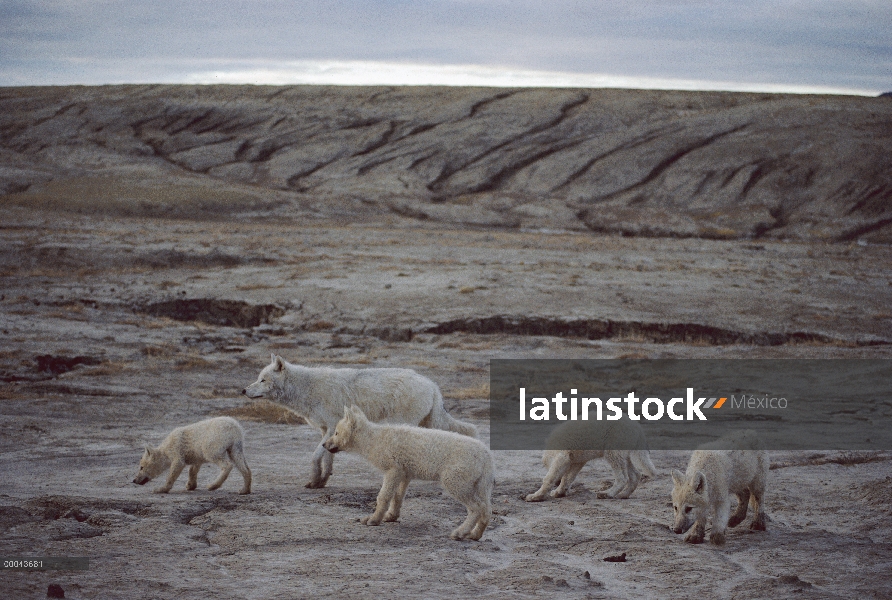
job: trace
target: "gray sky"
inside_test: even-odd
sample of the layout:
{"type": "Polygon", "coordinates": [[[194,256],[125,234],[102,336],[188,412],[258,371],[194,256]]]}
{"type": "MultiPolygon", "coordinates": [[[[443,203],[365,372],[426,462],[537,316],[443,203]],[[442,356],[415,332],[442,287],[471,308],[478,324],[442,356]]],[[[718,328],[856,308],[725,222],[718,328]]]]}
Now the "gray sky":
{"type": "Polygon", "coordinates": [[[91,84],[134,82],[321,83],[442,83],[508,85],[594,85],[696,89],[746,89],[776,91],[828,91],[874,94],[892,89],[892,0],[744,0],[721,2],[686,0],[614,0],[592,1],[550,0],[381,0],[377,1],[279,0],[0,0],[0,85],[91,84]]]}

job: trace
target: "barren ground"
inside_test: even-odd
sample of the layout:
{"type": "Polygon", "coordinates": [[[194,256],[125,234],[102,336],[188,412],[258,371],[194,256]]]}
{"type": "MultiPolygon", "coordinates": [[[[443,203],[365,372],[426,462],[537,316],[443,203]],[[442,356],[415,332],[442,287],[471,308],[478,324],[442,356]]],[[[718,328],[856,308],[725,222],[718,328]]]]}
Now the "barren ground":
{"type": "MultiPolygon", "coordinates": [[[[238,394],[275,352],[306,365],[411,367],[440,383],[452,414],[475,423],[487,440],[488,360],[499,357],[891,357],[892,248],[883,244],[631,238],[562,231],[478,230],[420,223],[390,215],[350,225],[331,215],[282,214],[221,220],[88,216],[7,206],[0,231],[0,322],[4,341],[0,356],[0,555],[88,556],[87,572],[0,573],[5,598],[43,598],[50,583],[61,584],[67,598],[296,598],[312,596],[533,598],[892,597],[892,454],[777,453],[767,492],[768,532],[733,529],[725,547],[691,546],[670,532],[669,469],[685,467],[687,452],[653,452],[660,476],[643,483],[629,500],[597,500],[611,478],[606,462],[591,463],[568,498],[531,505],[518,499],[538,486],[544,473],[538,452],[496,452],[495,519],[480,542],[453,542],[446,535],[463,518],[464,508],[429,481],[412,483],[400,522],[365,528],[356,519],[370,512],[381,477],[358,456],[337,455],[334,475],[325,490],[304,489],[318,432],[238,394]],[[246,455],[254,473],[254,493],[238,497],[238,472],[218,491],[185,492],[185,473],[169,496],[130,484],[144,443],[158,444],[173,427],[222,413],[240,417],[246,429],[246,455]],[[575,318],[610,323],[598,340],[561,336],[561,323],[575,318]],[[675,324],[659,334],[652,324],[675,324]],[[603,561],[625,552],[626,562],[603,561]]],[[[217,475],[212,464],[199,474],[200,487],[217,475]]]]}

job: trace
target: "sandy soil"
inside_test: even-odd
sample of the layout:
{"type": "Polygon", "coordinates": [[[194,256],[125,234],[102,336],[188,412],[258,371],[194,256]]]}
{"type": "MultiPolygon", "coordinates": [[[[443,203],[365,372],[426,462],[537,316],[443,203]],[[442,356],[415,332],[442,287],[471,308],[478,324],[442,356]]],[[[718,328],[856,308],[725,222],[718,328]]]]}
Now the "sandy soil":
{"type": "Polygon", "coordinates": [[[0,377],[0,555],[88,556],[87,572],[0,573],[3,598],[44,598],[49,584],[60,584],[68,598],[298,598],[311,596],[531,598],[892,597],[892,453],[775,453],[767,494],[768,532],[751,533],[744,525],[731,531],[726,546],[688,545],[670,531],[669,469],[685,467],[687,452],[653,452],[660,475],[643,483],[629,500],[598,500],[595,494],[611,482],[604,462],[588,465],[568,498],[527,504],[519,497],[537,488],[544,473],[538,452],[496,452],[495,519],[480,542],[453,542],[447,534],[463,517],[464,508],[428,481],[411,484],[400,522],[367,528],[356,521],[371,510],[381,477],[358,456],[337,455],[334,475],[324,490],[303,488],[319,433],[274,409],[238,395],[275,352],[304,365],[409,366],[439,382],[452,414],[475,423],[488,440],[488,361],[493,358],[740,357],[880,357],[892,356],[892,249],[885,245],[612,237],[582,232],[455,229],[387,216],[350,226],[331,215],[283,215],[214,220],[91,217],[6,207],[0,231],[0,377]],[[222,413],[240,416],[246,430],[246,454],[254,475],[254,493],[239,497],[236,471],[219,491],[201,490],[217,473],[211,464],[202,470],[196,492],[185,492],[185,474],[168,496],[131,483],[143,445],[158,443],[173,427],[222,413]],[[622,325],[600,339],[561,337],[559,324],[569,319],[599,319],[622,325]],[[503,325],[521,318],[538,318],[541,333],[503,325]],[[654,323],[678,324],[672,337],[654,335],[654,323]],[[625,553],[625,563],[603,559],[625,553]]]}

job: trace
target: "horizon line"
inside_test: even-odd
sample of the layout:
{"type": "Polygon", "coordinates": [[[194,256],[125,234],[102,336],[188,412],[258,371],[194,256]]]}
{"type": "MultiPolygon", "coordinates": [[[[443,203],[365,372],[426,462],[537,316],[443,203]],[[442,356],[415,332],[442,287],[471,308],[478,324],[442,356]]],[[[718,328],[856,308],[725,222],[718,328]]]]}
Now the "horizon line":
{"type": "Polygon", "coordinates": [[[108,85],[172,84],[211,85],[217,84],[240,85],[422,86],[525,88],[551,88],[624,89],[791,94],[877,96],[883,91],[843,86],[729,81],[666,77],[636,76],[523,69],[473,64],[434,65],[422,63],[387,61],[321,60],[272,61],[266,60],[206,60],[202,61],[159,61],[154,70],[161,66],[167,73],[143,78],[125,76],[52,77],[58,80],[51,83],[0,83],[0,87],[56,86],[77,85],[95,86],[108,85]]]}

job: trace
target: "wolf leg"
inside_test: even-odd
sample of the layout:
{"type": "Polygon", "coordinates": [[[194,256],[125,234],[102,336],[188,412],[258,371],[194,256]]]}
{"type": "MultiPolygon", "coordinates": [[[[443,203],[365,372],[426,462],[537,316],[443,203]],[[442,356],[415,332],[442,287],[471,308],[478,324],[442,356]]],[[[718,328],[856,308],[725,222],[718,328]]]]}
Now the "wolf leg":
{"type": "Polygon", "coordinates": [[[162,486],[154,490],[157,493],[168,493],[185,467],[185,463],[181,460],[177,460],[171,464],[168,476],[165,484],[162,486]]]}
{"type": "Polygon", "coordinates": [[[558,486],[551,494],[553,497],[558,498],[566,496],[570,487],[581,470],[584,467],[585,463],[572,463],[569,466],[563,477],[562,477],[558,486]]]}
{"type": "Polygon", "coordinates": [[[749,490],[747,489],[735,495],[738,497],[738,504],[736,510],[730,517],[728,521],[728,528],[732,528],[738,525],[745,520],[751,495],[749,490]]]}
{"type": "Polygon", "coordinates": [[[376,508],[373,514],[366,517],[362,518],[360,522],[366,525],[375,526],[379,525],[382,521],[387,510],[393,498],[401,478],[399,474],[395,471],[389,471],[385,473],[383,482],[377,498],[376,508]]]}
{"type": "Polygon", "coordinates": [[[324,488],[332,472],[333,456],[323,445],[332,435],[326,432],[314,452],[312,459],[312,473],[311,480],[304,486],[308,488],[324,488]]]}
{"type": "Polygon", "coordinates": [[[710,542],[717,545],[723,545],[726,540],[726,531],[729,520],[730,506],[730,497],[726,496],[717,508],[713,519],[712,530],[710,534],[710,542]]]}
{"type": "Polygon", "coordinates": [[[524,497],[524,500],[528,502],[537,502],[543,500],[550,489],[557,485],[570,465],[569,462],[569,456],[563,452],[558,452],[552,459],[547,473],[543,479],[541,487],[535,492],[524,497]]]}
{"type": "Polygon", "coordinates": [[[215,490],[221,487],[228,477],[233,468],[233,464],[225,455],[213,461],[221,468],[221,472],[218,478],[208,486],[208,490],[215,490]]]}
{"type": "Polygon", "coordinates": [[[400,515],[401,507],[408,486],[410,482],[409,478],[404,476],[399,482],[388,509],[384,517],[384,522],[394,522],[398,521],[400,515]]]}
{"type": "Polygon", "coordinates": [[[627,475],[627,479],[626,483],[620,491],[616,493],[615,498],[627,499],[632,494],[637,487],[641,479],[641,475],[632,462],[630,453],[626,453],[625,462],[625,474],[627,475]]]}
{"type": "Polygon", "coordinates": [[[189,469],[187,485],[186,489],[190,491],[197,489],[197,477],[201,464],[191,465],[189,469]]]}
{"type": "Polygon", "coordinates": [[[488,499],[485,501],[477,505],[477,517],[473,528],[467,535],[468,538],[476,541],[481,538],[491,519],[492,510],[491,509],[491,504],[488,499]]]}
{"type": "Polygon", "coordinates": [[[243,478],[244,482],[243,486],[239,493],[240,494],[250,494],[252,479],[252,474],[245,460],[242,445],[241,443],[236,443],[229,451],[229,455],[235,466],[239,471],[243,478]]]}
{"type": "Polygon", "coordinates": [[[764,511],[764,488],[760,488],[757,490],[752,490],[750,501],[755,517],[750,526],[750,529],[756,531],[765,531],[767,528],[767,517],[764,511]]]}
{"type": "Polygon", "coordinates": [[[614,476],[614,483],[610,489],[596,493],[598,498],[615,498],[623,490],[627,487],[629,479],[628,464],[628,458],[624,456],[622,451],[610,450],[605,452],[604,457],[611,466],[614,476]]]}

